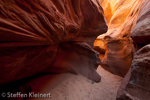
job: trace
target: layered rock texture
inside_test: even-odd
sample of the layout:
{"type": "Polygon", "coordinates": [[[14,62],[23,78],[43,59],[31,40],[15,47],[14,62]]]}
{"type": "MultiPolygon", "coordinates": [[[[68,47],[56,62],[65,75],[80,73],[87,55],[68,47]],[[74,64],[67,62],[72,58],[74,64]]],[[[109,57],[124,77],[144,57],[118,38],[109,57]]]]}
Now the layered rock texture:
{"type": "Polygon", "coordinates": [[[105,42],[106,44],[105,43],[106,47],[106,51],[103,59],[102,60],[102,64],[101,66],[107,70],[113,73],[114,74],[118,75],[122,77],[124,77],[128,71],[131,65],[132,57],[133,53],[132,55],[132,46],[131,39],[128,37],[123,37],[125,38],[118,39],[106,38],[105,42]]]}
{"type": "Polygon", "coordinates": [[[95,50],[99,51],[99,52],[104,54],[104,56],[102,59],[102,64],[101,66],[110,72],[111,72],[117,75],[124,77],[124,78],[120,87],[117,94],[117,100],[149,100],[150,98],[150,86],[149,88],[150,80],[150,48],[150,17],[150,1],[148,0],[100,0],[102,6],[104,10],[104,14],[107,20],[108,28],[108,29],[107,33],[99,36],[96,40],[94,46],[95,44],[95,50]]]}
{"type": "Polygon", "coordinates": [[[0,85],[20,79],[39,73],[61,73],[66,72],[79,73],[85,76],[94,81],[99,82],[101,77],[97,74],[95,70],[100,62],[99,55],[100,54],[93,49],[93,43],[97,36],[107,31],[107,26],[104,19],[103,15],[103,11],[98,1],[96,0],[0,0],[0,62],[0,85]]]}
{"type": "Polygon", "coordinates": [[[132,49],[133,45],[132,41],[133,42],[130,36],[131,33],[136,23],[138,16],[140,10],[145,0],[100,0],[102,6],[104,10],[104,14],[107,20],[108,28],[108,30],[106,34],[101,35],[96,39],[95,44],[94,43],[96,49],[94,49],[99,51],[99,52],[104,54],[104,58],[102,60],[102,67],[111,72],[122,77],[124,77],[128,71],[131,66],[131,64],[133,57],[133,51],[132,49]],[[103,51],[103,52],[100,51],[104,50],[103,51]],[[102,45],[104,46],[99,46],[102,45]],[[105,54],[104,52],[105,50],[105,54]],[[99,43],[101,44],[98,44],[99,43]]]}
{"type": "MultiPolygon", "coordinates": [[[[92,80],[92,84],[101,80],[100,75],[95,71],[99,64],[106,70],[124,78],[117,94],[117,100],[150,100],[150,26],[150,0],[0,0],[0,70],[0,84],[1,92],[4,92],[5,88],[12,82],[18,80],[34,75],[42,75],[38,73],[67,73],[68,72],[76,74],[80,74],[92,80]],[[104,21],[106,17],[107,22],[104,21]],[[100,52],[102,55],[98,56],[100,52]],[[99,61],[101,57],[102,61],[99,61]],[[108,26],[108,32],[107,29],[107,24],[108,26]],[[5,83],[5,87],[3,87],[5,83]]],[[[51,81],[55,75],[45,76],[36,80],[31,81],[18,84],[17,88],[12,88],[14,92],[23,90],[25,93],[38,90],[43,79],[46,82],[51,81]],[[34,87],[35,83],[40,84],[34,87]],[[48,80],[49,76],[51,80],[48,80]]],[[[74,81],[75,76],[71,81],[71,86],[74,81]]],[[[79,82],[79,87],[85,85],[79,82]]],[[[56,86],[56,82],[49,83],[56,86]]],[[[87,83],[81,80],[84,78],[81,78],[80,82],[87,83]]],[[[59,82],[57,76],[55,81],[59,82]]],[[[66,83],[62,87],[66,88],[66,83]]],[[[8,88],[5,92],[9,92],[8,88]]],[[[89,98],[89,94],[85,99],[89,98]]],[[[54,98],[58,98],[55,94],[54,98]]],[[[63,80],[61,74],[60,75],[62,80],[63,80]]],[[[87,85],[88,89],[90,85],[87,85]]]]}
{"type": "Polygon", "coordinates": [[[134,28],[131,34],[132,40],[133,38],[134,46],[134,53],[135,51],[134,57],[132,63],[132,65],[129,71],[126,76],[122,82],[122,83],[119,89],[117,97],[117,100],[149,100],[150,98],[150,61],[150,40],[149,42],[150,36],[149,29],[150,31],[149,23],[150,17],[150,1],[148,0],[146,0],[142,8],[138,17],[137,23],[134,28]]]}

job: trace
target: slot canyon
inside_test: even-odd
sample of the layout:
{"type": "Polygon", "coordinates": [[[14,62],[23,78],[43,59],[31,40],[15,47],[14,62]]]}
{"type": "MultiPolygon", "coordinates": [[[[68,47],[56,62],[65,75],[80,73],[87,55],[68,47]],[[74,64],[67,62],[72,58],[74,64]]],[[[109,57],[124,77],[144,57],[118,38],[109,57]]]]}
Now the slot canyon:
{"type": "Polygon", "coordinates": [[[0,100],[150,100],[150,0],[0,0],[0,100]]]}

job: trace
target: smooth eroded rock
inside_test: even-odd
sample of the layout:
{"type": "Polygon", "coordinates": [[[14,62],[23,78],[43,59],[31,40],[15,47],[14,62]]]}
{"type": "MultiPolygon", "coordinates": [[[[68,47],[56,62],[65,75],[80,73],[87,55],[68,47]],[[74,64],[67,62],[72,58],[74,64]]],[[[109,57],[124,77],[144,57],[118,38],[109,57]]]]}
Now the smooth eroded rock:
{"type": "Polygon", "coordinates": [[[46,73],[44,72],[53,73],[59,73],[66,72],[79,73],[85,76],[94,81],[98,82],[100,81],[100,77],[95,70],[99,63],[100,65],[99,53],[93,50],[93,43],[97,36],[107,31],[107,26],[104,19],[103,15],[103,11],[98,1],[98,0],[45,0],[0,0],[0,53],[1,51],[0,58],[0,84],[5,84],[5,83],[20,79],[39,73],[46,73]]]}
{"type": "MultiPolygon", "coordinates": [[[[101,2],[101,4],[104,10],[104,14],[107,20],[108,28],[108,29],[107,33],[101,35],[97,38],[95,43],[97,43],[101,41],[105,41],[107,37],[107,41],[103,44],[104,46],[98,46],[97,44],[94,46],[98,48],[94,50],[96,50],[99,51],[103,49],[103,47],[106,47],[105,52],[104,58],[102,60],[102,66],[107,70],[117,75],[124,77],[128,71],[131,66],[132,59],[133,53],[133,48],[132,50],[133,45],[132,40],[130,37],[130,35],[133,29],[136,24],[140,10],[145,1],[146,0],[100,0],[101,2]]],[[[100,43],[98,44],[100,45],[100,43]]]]}
{"type": "Polygon", "coordinates": [[[145,44],[149,44],[150,42],[150,1],[148,0],[146,0],[143,6],[142,7],[142,8],[138,17],[137,23],[134,28],[131,34],[131,36],[135,44],[139,44],[140,45],[145,44]]]}
{"type": "Polygon", "coordinates": [[[101,66],[105,69],[109,71],[114,74],[118,75],[122,77],[124,77],[128,71],[131,66],[132,58],[133,54],[132,49],[133,44],[132,46],[131,38],[129,37],[125,37],[121,39],[114,39],[110,37],[105,37],[105,41],[104,39],[106,47],[106,52],[103,59],[102,60],[102,64],[101,66]]]}
{"type": "Polygon", "coordinates": [[[130,70],[126,76],[120,87],[119,92],[118,90],[117,100],[149,100],[150,96],[150,84],[149,86],[150,82],[150,45],[147,45],[145,46],[139,50],[138,50],[134,56],[132,63],[132,66],[130,70]]]}

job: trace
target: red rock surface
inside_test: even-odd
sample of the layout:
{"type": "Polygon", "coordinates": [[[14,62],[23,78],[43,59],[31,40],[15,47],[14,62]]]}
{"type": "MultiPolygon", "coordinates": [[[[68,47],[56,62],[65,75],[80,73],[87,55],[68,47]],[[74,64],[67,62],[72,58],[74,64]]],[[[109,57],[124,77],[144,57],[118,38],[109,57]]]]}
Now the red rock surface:
{"type": "Polygon", "coordinates": [[[119,92],[118,90],[117,100],[149,100],[150,98],[150,84],[149,86],[150,82],[150,45],[147,45],[145,46],[139,50],[138,50],[134,56],[132,63],[132,66],[130,70],[126,76],[120,87],[119,92]]]}
{"type": "Polygon", "coordinates": [[[107,26],[104,19],[103,15],[103,11],[98,1],[96,0],[57,0],[59,1],[51,0],[5,0],[0,0],[0,46],[0,80],[0,84],[2,84],[23,78],[33,75],[37,73],[45,72],[52,73],[57,73],[68,72],[79,73],[95,81],[100,81],[100,77],[95,70],[99,63],[100,65],[99,53],[93,50],[93,43],[96,37],[101,34],[107,32],[107,26]]]}
{"type": "Polygon", "coordinates": [[[149,42],[150,36],[149,38],[149,33],[148,33],[150,28],[149,27],[149,22],[148,20],[150,19],[149,15],[150,9],[149,10],[150,5],[150,1],[148,0],[146,0],[140,11],[140,13],[138,17],[137,23],[134,28],[131,34],[131,36],[133,40],[134,44],[134,53],[135,51],[134,57],[132,62],[132,66],[127,74],[123,80],[121,85],[118,91],[117,98],[117,100],[149,100],[150,98],[150,61],[150,46],[149,42]]]}

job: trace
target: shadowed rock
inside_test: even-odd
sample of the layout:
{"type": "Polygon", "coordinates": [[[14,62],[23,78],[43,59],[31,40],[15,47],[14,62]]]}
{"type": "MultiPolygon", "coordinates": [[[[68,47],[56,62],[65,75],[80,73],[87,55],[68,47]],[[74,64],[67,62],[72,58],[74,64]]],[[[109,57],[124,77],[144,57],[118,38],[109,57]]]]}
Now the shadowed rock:
{"type": "Polygon", "coordinates": [[[99,53],[93,50],[93,43],[97,36],[107,31],[107,26],[104,19],[103,15],[103,11],[98,1],[99,0],[36,0],[0,0],[0,53],[0,84],[3,84],[30,76],[38,73],[42,73],[46,72],[51,73],[59,73],[66,72],[79,73],[85,76],[94,81],[98,82],[100,81],[100,77],[95,70],[99,63],[100,65],[99,53]]]}
{"type": "Polygon", "coordinates": [[[135,44],[142,45],[150,43],[150,26],[149,28],[150,24],[150,1],[148,0],[146,0],[142,8],[138,17],[137,23],[134,28],[131,34],[131,36],[135,44]]]}
{"type": "Polygon", "coordinates": [[[123,80],[121,85],[118,91],[117,100],[148,100],[150,97],[150,84],[149,86],[150,82],[150,45],[146,45],[146,46],[137,51],[137,52],[134,56],[132,63],[132,66],[130,70],[126,76],[123,80]]]}

